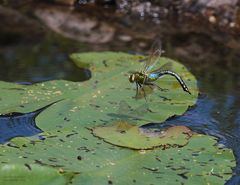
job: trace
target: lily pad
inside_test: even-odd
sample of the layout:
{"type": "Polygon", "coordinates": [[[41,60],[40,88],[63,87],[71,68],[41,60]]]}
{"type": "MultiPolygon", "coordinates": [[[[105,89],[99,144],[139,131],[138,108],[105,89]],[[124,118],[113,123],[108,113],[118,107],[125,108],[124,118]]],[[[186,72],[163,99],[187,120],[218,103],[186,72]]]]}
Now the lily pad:
{"type": "MultiPolygon", "coordinates": [[[[216,142],[212,137],[200,135],[193,135],[190,139],[181,135],[182,131],[173,134],[182,137],[180,145],[177,140],[175,145],[173,141],[170,147],[165,150],[158,148],[151,150],[133,150],[128,148],[113,145],[93,136],[90,129],[105,127],[111,128],[115,122],[123,120],[131,123],[130,127],[135,129],[139,126],[151,122],[161,122],[174,115],[181,115],[191,106],[195,104],[198,93],[195,77],[182,65],[172,60],[162,57],[159,63],[163,64],[169,62],[173,64],[173,70],[181,76],[191,91],[192,95],[185,93],[178,84],[173,77],[164,77],[157,82],[159,86],[169,91],[155,90],[147,95],[147,102],[144,98],[136,100],[133,96],[135,95],[135,88],[128,80],[128,71],[141,69],[143,64],[138,61],[145,57],[121,53],[106,52],[102,53],[92,53],[74,54],[70,56],[79,67],[89,68],[92,73],[92,78],[85,82],[74,82],[61,80],[45,82],[27,86],[4,82],[0,82],[0,100],[1,104],[0,111],[2,115],[13,112],[27,114],[59,100],[63,100],[52,105],[40,113],[31,124],[35,125],[43,132],[39,135],[41,140],[30,137],[15,136],[7,143],[0,146],[0,175],[5,165],[11,165],[20,167],[12,169],[11,173],[16,175],[25,173],[18,168],[27,168],[25,164],[32,166],[36,164],[36,168],[46,167],[46,171],[51,169],[68,174],[74,174],[71,181],[64,184],[125,184],[157,184],[161,183],[168,184],[180,183],[191,184],[207,184],[207,182],[216,182],[222,184],[231,177],[232,168],[235,164],[234,157],[230,149],[223,150],[214,146],[216,142]],[[120,101],[126,101],[130,109],[119,114],[120,101]],[[203,155],[195,154],[204,147],[203,155]],[[147,109],[141,110],[147,104],[147,109]]],[[[160,144],[151,142],[138,148],[152,148],[160,144]]],[[[38,177],[25,184],[38,184],[38,177]]],[[[5,184],[1,175],[1,183],[5,184]]],[[[61,184],[56,181],[51,184],[61,184]]],[[[111,143],[115,140],[110,137],[111,143]]],[[[57,179],[63,179],[57,175],[57,179]]],[[[32,177],[37,176],[34,172],[32,177]]],[[[132,132],[135,137],[136,132],[132,132]]],[[[143,132],[148,137],[148,133],[143,132]]]]}
{"type": "MultiPolygon", "coordinates": [[[[26,143],[20,148],[3,146],[0,147],[1,153],[1,166],[14,164],[21,165],[28,170],[25,164],[31,165],[36,165],[54,168],[58,171],[67,172],[71,174],[75,174],[72,180],[72,184],[81,185],[81,184],[88,185],[97,184],[101,185],[108,184],[120,184],[118,185],[131,184],[157,184],[161,183],[168,184],[194,184],[198,185],[207,184],[224,184],[231,176],[232,172],[231,168],[235,166],[234,156],[231,150],[227,149],[220,149],[216,146],[216,141],[213,137],[193,134],[187,145],[183,147],[171,147],[164,150],[157,148],[153,150],[132,150],[111,145],[92,136],[88,129],[82,129],[81,132],[71,131],[66,131],[61,133],[57,132],[53,132],[47,136],[45,141],[41,141],[34,144],[30,143],[26,143]]],[[[11,173],[17,175],[21,172],[14,169],[11,173]]],[[[34,179],[28,184],[39,184],[34,179]]]]}
{"type": "Polygon", "coordinates": [[[154,131],[156,132],[149,131],[145,131],[136,126],[130,125],[128,122],[120,121],[112,126],[102,127],[97,127],[93,129],[93,134],[98,137],[103,138],[105,141],[115,145],[135,149],[150,149],[155,147],[159,147],[163,148],[175,146],[183,146],[187,144],[188,140],[192,134],[191,130],[184,126],[179,126],[171,127],[166,130],[162,131],[154,131]]]}
{"type": "MultiPolygon", "coordinates": [[[[79,112],[79,117],[82,121],[81,125],[99,125],[100,119],[108,121],[114,118],[105,115],[109,113],[117,113],[119,102],[125,100],[133,110],[140,106],[146,104],[145,98],[138,100],[134,98],[135,92],[135,86],[131,84],[128,80],[129,71],[141,69],[143,64],[138,61],[144,57],[122,53],[104,52],[106,53],[93,53],[73,54],[71,57],[79,67],[88,67],[92,72],[92,78],[85,82],[73,82],[60,80],[58,81],[51,81],[28,86],[21,85],[4,82],[0,82],[1,94],[1,104],[0,111],[2,114],[12,112],[21,112],[26,113],[35,110],[60,99],[65,99],[64,103],[60,101],[61,108],[65,105],[65,111],[70,113],[79,112]],[[89,117],[89,111],[93,116],[89,117]],[[93,122],[99,123],[95,124],[93,122]]],[[[156,121],[160,122],[175,114],[180,115],[186,111],[188,107],[195,104],[198,93],[195,77],[182,65],[172,60],[162,57],[159,65],[169,62],[173,64],[173,70],[177,72],[184,79],[192,94],[191,96],[183,91],[176,80],[172,77],[167,76],[158,80],[158,85],[169,91],[164,92],[157,90],[147,96],[149,111],[142,115],[137,118],[144,118],[144,120],[138,120],[135,124],[140,125],[147,123],[145,121],[156,121]]],[[[38,124],[44,130],[44,123],[48,118],[44,111],[38,118],[38,124]]]]}
{"type": "MultiPolygon", "coordinates": [[[[106,184],[107,182],[110,184],[138,184],[142,185],[149,184],[164,184],[168,185],[177,184],[183,184],[190,185],[194,184],[198,185],[207,184],[224,184],[227,179],[231,177],[231,166],[235,165],[235,162],[230,160],[233,156],[231,150],[220,150],[212,145],[217,142],[212,137],[200,135],[194,135],[191,139],[188,145],[182,148],[170,148],[166,150],[143,150],[138,152],[136,151],[120,159],[114,157],[118,154],[113,154],[113,158],[109,158],[109,162],[107,167],[100,167],[101,170],[96,173],[93,178],[90,178],[91,174],[84,176],[78,176],[73,180],[78,184],[106,184]]],[[[117,150],[119,156],[124,153],[117,150]]]]}
{"type": "Polygon", "coordinates": [[[71,182],[71,178],[72,179],[74,174],[61,173],[61,171],[59,171],[53,168],[44,166],[40,166],[35,164],[28,165],[30,164],[25,163],[24,165],[14,164],[10,164],[1,165],[0,168],[1,173],[0,174],[0,184],[9,185],[16,185],[14,184],[21,185],[25,185],[29,184],[40,185],[44,184],[53,185],[57,184],[60,185],[65,185],[71,182]]]}

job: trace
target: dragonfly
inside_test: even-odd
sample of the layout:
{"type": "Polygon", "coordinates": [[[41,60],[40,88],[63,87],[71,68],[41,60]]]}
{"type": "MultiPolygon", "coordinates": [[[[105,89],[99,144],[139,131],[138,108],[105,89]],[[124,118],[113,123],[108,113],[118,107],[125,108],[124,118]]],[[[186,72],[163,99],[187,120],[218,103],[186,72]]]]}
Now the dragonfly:
{"type": "Polygon", "coordinates": [[[190,94],[191,94],[186,84],[180,76],[174,72],[169,70],[164,70],[164,68],[171,65],[171,63],[167,63],[163,65],[159,68],[155,70],[151,70],[158,61],[162,53],[162,45],[160,40],[156,40],[153,44],[150,51],[150,54],[145,61],[144,66],[142,70],[137,72],[133,72],[129,75],[129,79],[130,83],[135,83],[136,85],[136,98],[140,91],[143,91],[145,100],[146,98],[146,93],[144,89],[144,87],[149,86],[152,90],[155,86],[156,87],[160,90],[164,90],[159,86],[155,83],[158,79],[164,76],[169,75],[175,77],[175,78],[179,83],[183,90],[184,91],[190,94]]]}

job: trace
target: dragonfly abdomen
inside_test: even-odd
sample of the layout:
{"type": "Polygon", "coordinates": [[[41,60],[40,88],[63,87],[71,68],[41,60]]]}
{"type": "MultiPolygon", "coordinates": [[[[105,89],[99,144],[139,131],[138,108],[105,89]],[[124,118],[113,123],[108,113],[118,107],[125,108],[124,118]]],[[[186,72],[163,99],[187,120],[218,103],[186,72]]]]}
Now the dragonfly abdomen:
{"type": "Polygon", "coordinates": [[[187,87],[185,83],[180,76],[175,73],[171,71],[165,70],[167,71],[160,71],[150,74],[149,77],[151,79],[154,81],[159,78],[165,75],[170,75],[176,78],[179,83],[184,91],[189,92],[187,93],[191,94],[187,87]]]}

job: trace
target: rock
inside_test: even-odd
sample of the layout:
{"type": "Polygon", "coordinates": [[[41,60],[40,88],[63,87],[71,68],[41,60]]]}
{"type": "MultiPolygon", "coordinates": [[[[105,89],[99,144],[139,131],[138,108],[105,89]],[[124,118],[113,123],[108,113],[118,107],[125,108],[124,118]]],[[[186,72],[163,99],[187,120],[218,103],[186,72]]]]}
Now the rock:
{"type": "Polygon", "coordinates": [[[104,43],[108,42],[112,39],[114,35],[115,29],[106,23],[98,20],[94,18],[90,18],[89,16],[75,12],[75,13],[65,8],[59,7],[49,7],[47,8],[40,8],[35,10],[35,14],[39,19],[51,29],[56,32],[66,37],[76,40],[84,42],[95,43],[104,43]]]}
{"type": "Polygon", "coordinates": [[[160,37],[163,41],[166,52],[173,52],[177,57],[182,56],[190,61],[203,61],[202,57],[210,61],[218,61],[220,57],[215,54],[226,50],[225,48],[232,50],[240,50],[239,26],[240,18],[239,3],[235,0],[186,0],[182,1],[178,0],[161,0],[154,1],[138,0],[134,1],[130,0],[85,0],[77,2],[74,7],[71,7],[46,4],[41,8],[42,3],[34,2],[35,14],[44,24],[54,31],[69,38],[83,42],[92,43],[91,47],[95,50],[103,50],[128,48],[130,51],[133,47],[135,51],[140,52],[148,50],[155,37],[160,37]],[[167,49],[168,46],[174,46],[174,48],[167,49]],[[105,45],[102,43],[111,43],[105,45]]]}
{"type": "Polygon", "coordinates": [[[130,42],[132,39],[132,37],[128,35],[120,35],[118,36],[119,40],[120,40],[124,42],[130,42]]]}
{"type": "Polygon", "coordinates": [[[201,5],[200,4],[204,6],[209,7],[215,8],[225,5],[235,6],[237,4],[238,0],[198,0],[197,3],[197,4],[201,5]]]}

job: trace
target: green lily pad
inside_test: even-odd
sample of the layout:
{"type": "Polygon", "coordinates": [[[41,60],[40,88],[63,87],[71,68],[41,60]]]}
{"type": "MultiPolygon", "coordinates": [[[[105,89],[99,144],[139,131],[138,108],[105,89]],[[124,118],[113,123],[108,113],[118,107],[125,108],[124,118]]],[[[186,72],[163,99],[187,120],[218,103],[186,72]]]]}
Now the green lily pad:
{"type": "MultiPolygon", "coordinates": [[[[158,85],[169,91],[163,92],[156,89],[147,95],[147,103],[144,98],[136,100],[133,96],[135,95],[135,88],[128,80],[128,71],[141,69],[143,64],[138,62],[143,56],[130,55],[122,53],[105,52],[103,53],[92,53],[74,54],[70,56],[79,67],[89,68],[92,72],[92,78],[85,82],[73,82],[61,80],[45,82],[27,86],[4,82],[0,82],[1,93],[0,98],[1,105],[0,110],[1,114],[15,112],[28,113],[41,108],[56,101],[61,100],[41,112],[35,119],[36,126],[44,132],[40,134],[44,141],[31,137],[15,137],[5,144],[0,146],[0,174],[3,174],[3,167],[7,165],[28,168],[25,164],[33,166],[32,171],[38,172],[41,167],[47,172],[53,170],[49,176],[58,179],[51,184],[71,183],[79,185],[106,184],[147,184],[157,184],[161,183],[170,184],[182,183],[187,184],[206,184],[210,181],[220,185],[230,178],[235,162],[234,156],[229,149],[220,149],[215,146],[216,142],[211,136],[193,135],[190,139],[184,136],[181,130],[173,134],[177,139],[165,150],[153,147],[159,145],[153,136],[153,141],[137,148],[155,148],[151,150],[134,150],[127,148],[125,143],[120,147],[107,143],[103,140],[93,136],[90,129],[105,127],[111,128],[114,122],[123,120],[134,124],[129,126],[136,129],[131,135],[140,137],[135,131],[138,126],[151,122],[161,122],[173,115],[181,115],[191,106],[195,104],[198,93],[195,77],[182,65],[172,60],[165,58],[161,58],[161,64],[169,62],[173,63],[173,70],[181,76],[191,91],[192,95],[185,93],[172,76],[159,79],[158,85]],[[119,113],[121,101],[126,101],[129,109],[124,109],[119,113]],[[71,174],[71,182],[64,181],[66,174],[71,174]],[[56,171],[65,173],[63,178],[59,173],[54,177],[56,171]],[[147,109],[140,109],[147,105],[147,109]],[[177,141],[180,136],[181,140],[177,141]]],[[[38,184],[39,174],[32,173],[32,181],[24,183],[33,185],[38,184]]],[[[22,176],[25,172],[15,167],[10,173],[22,176]]],[[[15,125],[22,122],[7,125],[9,129],[14,129],[15,125]]],[[[4,177],[0,176],[2,184],[6,184],[4,177]]],[[[147,132],[142,133],[152,138],[147,132]]],[[[45,184],[50,184],[51,180],[45,179],[50,182],[45,184]]],[[[110,137],[111,142],[115,141],[110,137]]],[[[18,184],[18,179],[14,183],[18,184]]]]}
{"type": "Polygon", "coordinates": [[[31,184],[38,185],[46,184],[51,185],[65,185],[71,182],[72,177],[73,178],[74,174],[67,174],[50,167],[42,166],[41,166],[34,164],[28,165],[30,164],[25,163],[25,164],[10,164],[1,165],[0,168],[0,184],[9,185],[16,185],[14,184],[21,185],[31,184]]]}
{"type": "MultiPolygon", "coordinates": [[[[99,119],[107,121],[116,118],[106,115],[109,113],[117,113],[119,106],[119,102],[123,100],[127,102],[132,110],[147,103],[144,98],[137,100],[134,98],[135,94],[135,86],[128,81],[129,71],[141,69],[143,64],[137,61],[144,58],[140,56],[122,53],[104,52],[106,53],[93,53],[73,54],[71,57],[79,67],[88,67],[92,72],[92,78],[85,82],[73,82],[60,80],[58,81],[51,81],[28,86],[19,85],[5,82],[0,82],[1,94],[1,104],[0,111],[2,114],[12,112],[30,112],[60,99],[66,100],[57,104],[61,106],[62,111],[70,114],[77,113],[82,125],[99,125],[99,119]],[[90,111],[93,116],[89,116],[90,111]]],[[[192,94],[190,95],[183,91],[174,78],[166,76],[158,80],[158,85],[169,91],[163,92],[157,89],[147,96],[149,111],[144,114],[137,117],[144,120],[135,121],[138,126],[146,123],[146,121],[156,121],[160,122],[175,114],[180,115],[186,111],[188,107],[194,105],[198,94],[196,80],[194,76],[182,65],[168,58],[161,58],[160,65],[169,62],[173,64],[173,71],[176,71],[186,82],[192,94]]],[[[39,125],[41,129],[49,130],[49,125],[45,128],[44,123],[48,122],[49,118],[43,112],[37,119],[39,125]]],[[[45,113],[49,115],[49,110],[52,110],[52,107],[45,113]]]]}
{"type": "MultiPolygon", "coordinates": [[[[72,184],[80,185],[83,184],[89,185],[96,184],[100,185],[109,183],[122,185],[125,184],[146,184],[146,182],[153,184],[157,184],[162,183],[171,185],[177,183],[202,185],[203,184],[222,184],[231,177],[232,172],[231,168],[235,166],[234,156],[231,150],[227,149],[220,149],[216,146],[216,141],[213,137],[194,134],[187,145],[183,147],[171,147],[164,150],[157,148],[153,150],[132,150],[111,145],[92,136],[88,129],[84,129],[80,132],[72,131],[66,131],[62,133],[55,132],[50,134],[46,140],[34,144],[25,142],[24,147],[19,148],[2,146],[0,147],[1,155],[1,162],[9,165],[12,164],[22,165],[27,169],[23,164],[44,166],[55,168],[60,171],[76,174],[72,179],[72,184]]],[[[11,173],[16,174],[21,173],[16,170],[11,173]]],[[[33,179],[30,184],[38,184],[33,179]]]]}
{"type": "Polygon", "coordinates": [[[78,176],[73,180],[77,184],[119,184],[138,184],[142,185],[149,184],[164,184],[168,185],[177,184],[183,184],[190,185],[194,184],[198,185],[207,184],[224,184],[231,176],[231,166],[235,166],[235,162],[231,160],[233,156],[232,150],[219,150],[217,147],[213,146],[216,142],[212,137],[200,135],[193,135],[187,146],[180,148],[170,148],[166,150],[148,150],[134,151],[127,156],[116,158],[116,155],[121,155],[124,153],[117,150],[115,154],[110,152],[108,156],[114,155],[108,159],[107,167],[101,166],[99,171],[94,174],[94,178],[90,178],[92,174],[90,173],[85,176],[78,176]]]}
{"type": "Polygon", "coordinates": [[[98,137],[103,138],[106,142],[119,146],[135,149],[150,149],[155,147],[159,147],[163,148],[175,146],[183,146],[187,144],[188,140],[191,136],[192,135],[191,130],[184,126],[177,126],[168,128],[167,130],[155,132],[151,132],[145,131],[142,129],[136,126],[130,125],[128,122],[120,121],[118,122],[112,126],[102,127],[97,127],[92,130],[94,135],[98,137]]]}

